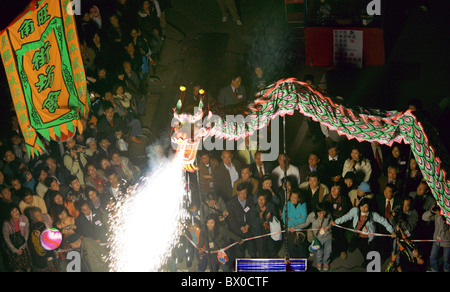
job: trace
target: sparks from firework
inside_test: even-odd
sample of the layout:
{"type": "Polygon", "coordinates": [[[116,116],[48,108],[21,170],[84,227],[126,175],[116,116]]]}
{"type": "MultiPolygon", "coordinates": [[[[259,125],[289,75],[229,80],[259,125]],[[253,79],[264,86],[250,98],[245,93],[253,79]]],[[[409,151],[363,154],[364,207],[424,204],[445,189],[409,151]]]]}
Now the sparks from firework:
{"type": "Polygon", "coordinates": [[[121,200],[116,205],[110,219],[111,242],[109,259],[111,272],[154,272],[160,270],[170,256],[172,248],[177,245],[182,232],[183,223],[188,217],[188,213],[184,207],[184,201],[186,194],[183,165],[183,158],[181,153],[161,167],[151,175],[143,178],[141,182],[121,200]]]}

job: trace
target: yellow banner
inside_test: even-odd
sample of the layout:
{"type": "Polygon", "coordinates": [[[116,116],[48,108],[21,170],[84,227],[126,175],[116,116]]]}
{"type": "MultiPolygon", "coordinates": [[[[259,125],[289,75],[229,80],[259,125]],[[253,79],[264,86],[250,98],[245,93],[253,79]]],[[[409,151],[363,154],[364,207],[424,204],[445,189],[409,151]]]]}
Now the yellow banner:
{"type": "Polygon", "coordinates": [[[75,20],[73,15],[66,13],[70,0],[33,0],[25,11],[20,15],[4,30],[0,34],[0,50],[17,115],[27,148],[32,156],[42,153],[43,145],[39,138],[38,133],[47,139],[63,141],[74,135],[77,127],[81,133],[82,129],[79,119],[88,116],[90,105],[87,89],[85,72],[79,48],[75,20]]]}

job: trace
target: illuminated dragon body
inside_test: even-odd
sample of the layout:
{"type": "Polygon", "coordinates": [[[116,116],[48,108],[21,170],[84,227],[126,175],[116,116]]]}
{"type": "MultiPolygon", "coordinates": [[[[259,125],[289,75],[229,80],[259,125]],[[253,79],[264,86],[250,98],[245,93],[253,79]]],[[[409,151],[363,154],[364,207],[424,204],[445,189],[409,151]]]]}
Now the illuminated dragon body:
{"type": "Polygon", "coordinates": [[[219,139],[236,140],[251,135],[256,131],[268,125],[271,120],[279,116],[290,115],[297,111],[337,132],[341,135],[345,135],[349,140],[355,138],[358,142],[366,141],[370,142],[374,141],[390,146],[395,142],[409,144],[425,180],[428,184],[434,197],[441,208],[441,214],[445,216],[448,224],[450,224],[450,182],[447,178],[443,163],[440,158],[447,157],[445,149],[440,149],[440,144],[432,129],[419,120],[415,112],[408,110],[404,112],[375,109],[366,109],[359,107],[346,107],[330,97],[293,78],[288,78],[274,83],[257,93],[254,100],[248,105],[240,105],[230,108],[224,109],[214,105],[205,105],[201,100],[194,114],[180,113],[181,98],[174,112],[175,122],[172,126],[176,133],[172,137],[172,142],[178,144],[178,152],[184,152],[185,169],[189,171],[196,171],[195,159],[199,142],[209,136],[219,139]],[[222,118],[228,114],[237,114],[246,115],[245,123],[230,122],[222,118]]]}

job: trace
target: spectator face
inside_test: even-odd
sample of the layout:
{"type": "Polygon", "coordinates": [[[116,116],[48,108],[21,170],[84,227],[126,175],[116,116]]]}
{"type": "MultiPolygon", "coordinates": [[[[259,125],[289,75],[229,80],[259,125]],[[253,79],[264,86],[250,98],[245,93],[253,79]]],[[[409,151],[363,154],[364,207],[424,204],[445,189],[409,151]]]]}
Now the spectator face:
{"type": "Polygon", "coordinates": [[[93,38],[93,42],[96,44],[100,44],[101,40],[99,35],[96,33],[93,38]]]}
{"type": "Polygon", "coordinates": [[[365,192],[364,192],[358,188],[357,191],[357,195],[361,197],[365,195],[365,192]]]}
{"type": "Polygon", "coordinates": [[[149,11],[150,6],[150,2],[148,1],[144,1],[142,5],[143,10],[145,11],[149,11]]]}
{"type": "Polygon", "coordinates": [[[0,184],[3,184],[4,182],[4,175],[0,170],[0,184]]]}
{"type": "Polygon", "coordinates": [[[272,186],[272,180],[267,179],[269,180],[264,180],[262,184],[262,188],[264,189],[271,190],[272,186]]]}
{"type": "Polygon", "coordinates": [[[48,176],[47,172],[43,170],[41,170],[39,177],[39,181],[43,183],[48,176]]]}
{"type": "Polygon", "coordinates": [[[225,151],[223,152],[221,157],[225,165],[226,164],[227,166],[231,166],[232,160],[232,156],[231,152],[227,151],[225,151]]]}
{"type": "Polygon", "coordinates": [[[404,213],[408,213],[411,209],[411,201],[409,200],[404,200],[403,205],[403,211],[404,213]]]}
{"type": "Polygon", "coordinates": [[[363,204],[365,205],[360,206],[360,209],[361,213],[367,213],[369,210],[369,205],[367,204],[363,204]]]}
{"type": "Polygon", "coordinates": [[[284,184],[283,185],[283,189],[287,189],[287,192],[290,193],[292,189],[292,186],[290,181],[288,181],[284,184]],[[284,186],[287,185],[287,188],[284,186]]]}
{"type": "Polygon", "coordinates": [[[257,202],[258,202],[259,207],[261,207],[261,208],[265,206],[266,204],[266,197],[264,196],[258,196],[257,202]]]}
{"type": "Polygon", "coordinates": [[[116,95],[119,95],[120,96],[124,94],[124,90],[122,86],[118,86],[116,91],[116,95]]]}
{"type": "Polygon", "coordinates": [[[95,191],[91,190],[88,194],[90,199],[92,200],[90,201],[96,201],[98,198],[97,193],[95,191]]]}
{"type": "Polygon", "coordinates": [[[313,168],[316,168],[320,160],[317,156],[318,155],[312,154],[310,155],[309,156],[308,161],[309,165],[313,168]]]}
{"type": "MultiPolygon", "coordinates": [[[[281,168],[284,169],[284,154],[280,154],[278,158],[278,162],[281,168]]],[[[286,157],[286,165],[289,166],[290,159],[288,158],[290,157],[286,157]]]]}
{"type": "Polygon", "coordinates": [[[417,195],[421,196],[425,195],[426,192],[428,188],[427,187],[424,183],[420,183],[417,188],[416,190],[417,194],[417,195]]]}
{"type": "Polygon", "coordinates": [[[82,204],[81,211],[84,215],[89,216],[91,212],[91,210],[88,204],[86,202],[83,206],[82,204]]]}
{"type": "Polygon", "coordinates": [[[13,208],[10,213],[11,217],[11,219],[15,220],[19,219],[20,215],[20,211],[16,208],[13,208]]]}
{"type": "Polygon", "coordinates": [[[335,158],[337,156],[338,152],[337,148],[335,147],[328,149],[328,153],[331,158],[335,158]]]}
{"type": "Polygon", "coordinates": [[[18,191],[20,189],[21,189],[22,186],[19,180],[17,179],[13,179],[11,182],[12,185],[15,190],[18,191]]]}
{"type": "Polygon", "coordinates": [[[317,212],[317,214],[318,218],[323,219],[325,217],[326,213],[326,211],[319,211],[321,212],[317,212]]]}
{"type": "Polygon", "coordinates": [[[347,187],[350,188],[353,184],[353,179],[349,178],[345,178],[347,179],[344,179],[344,181],[347,187]]]}
{"type": "Polygon", "coordinates": [[[243,189],[245,190],[238,191],[237,194],[240,201],[243,201],[247,199],[247,189],[243,189]]]}
{"type": "Polygon", "coordinates": [[[232,86],[235,88],[240,88],[242,81],[241,77],[239,77],[235,78],[235,79],[231,81],[232,86]]]}
{"type": "Polygon", "coordinates": [[[33,195],[29,194],[25,195],[27,196],[24,196],[23,200],[26,204],[31,205],[33,202],[33,195]]]}
{"type": "Polygon", "coordinates": [[[88,174],[91,178],[95,178],[96,177],[97,171],[95,167],[96,166],[90,165],[89,165],[87,169],[88,174]]]}
{"type": "Polygon", "coordinates": [[[111,158],[114,163],[114,164],[119,165],[120,165],[121,162],[120,155],[116,153],[114,153],[111,158]]]}
{"type": "Polygon", "coordinates": [[[33,215],[35,221],[38,222],[43,222],[44,220],[44,218],[43,214],[40,210],[36,210],[33,215]]]}
{"type": "Polygon", "coordinates": [[[341,189],[340,191],[340,186],[335,186],[337,185],[333,186],[332,185],[331,191],[330,191],[333,198],[335,198],[339,196],[341,189]]]}
{"type": "Polygon", "coordinates": [[[255,74],[260,78],[262,78],[263,73],[263,69],[262,71],[261,67],[256,67],[255,70],[255,74]]]}
{"type": "Polygon", "coordinates": [[[400,150],[396,145],[394,148],[393,146],[392,153],[393,157],[397,159],[400,157],[400,150]]]}
{"type": "MultiPolygon", "coordinates": [[[[131,64],[128,62],[124,62],[123,64],[123,68],[126,74],[130,74],[132,70],[131,64]]],[[[132,52],[134,53],[134,45],[133,48],[132,52]]],[[[132,45],[132,43],[129,44],[132,45]]],[[[123,91],[123,88],[122,89],[123,91]]]]}
{"type": "Polygon", "coordinates": [[[136,29],[132,29],[130,33],[130,35],[134,38],[136,38],[138,35],[138,31],[136,29]]]}
{"type": "Polygon", "coordinates": [[[9,150],[5,152],[4,159],[7,163],[14,161],[16,158],[13,152],[9,150]]]}
{"type": "Polygon", "coordinates": [[[66,142],[66,146],[69,150],[73,148],[76,144],[76,141],[73,139],[68,140],[66,142]]]}
{"type": "Polygon", "coordinates": [[[394,196],[393,190],[389,187],[385,187],[384,191],[384,195],[387,200],[391,200],[394,196]]]}
{"type": "Polygon", "coordinates": [[[216,205],[216,200],[212,199],[210,199],[206,201],[208,205],[208,206],[213,207],[216,205]]]}
{"type": "Polygon", "coordinates": [[[119,26],[118,18],[114,15],[110,17],[110,22],[112,26],[117,27],[119,26]]]}
{"type": "Polygon", "coordinates": [[[105,78],[106,76],[106,70],[104,69],[100,69],[98,72],[98,77],[101,78],[105,78]]]}
{"type": "Polygon", "coordinates": [[[413,157],[410,161],[410,169],[413,170],[417,170],[417,162],[413,157]]]}
{"type": "Polygon", "coordinates": [[[104,113],[105,115],[108,120],[112,120],[114,116],[114,108],[112,107],[109,108],[104,111],[104,113]]]}
{"type": "Polygon", "coordinates": [[[64,203],[63,198],[61,194],[56,194],[54,197],[54,203],[58,205],[63,205],[64,203]]]}
{"type": "Polygon", "coordinates": [[[390,167],[387,172],[387,175],[390,181],[392,182],[396,180],[398,173],[396,169],[390,167]]]}
{"type": "Polygon", "coordinates": [[[299,200],[299,195],[296,193],[292,193],[290,197],[290,199],[291,203],[295,205],[298,204],[299,200]]]}
{"type": "Polygon", "coordinates": [[[252,174],[250,170],[248,168],[244,168],[243,170],[242,168],[241,175],[241,176],[244,181],[248,181],[250,178],[252,174]]]}
{"type": "Polygon", "coordinates": [[[102,159],[100,163],[101,166],[104,170],[110,167],[111,166],[108,160],[106,159],[102,159]]]}
{"type": "Polygon", "coordinates": [[[206,155],[202,155],[201,158],[201,162],[205,165],[209,165],[210,161],[210,158],[208,154],[204,154],[206,155]]]}
{"type": "Polygon", "coordinates": [[[55,191],[59,191],[60,190],[60,186],[58,182],[55,180],[54,179],[50,185],[50,189],[55,191]]]}
{"type": "Polygon", "coordinates": [[[64,221],[68,216],[67,212],[66,211],[62,211],[58,216],[58,218],[62,221],[64,221]]]}
{"type": "Polygon", "coordinates": [[[319,186],[319,182],[317,177],[310,177],[309,180],[309,184],[311,189],[314,189],[318,187],[319,186]]]}
{"type": "Polygon", "coordinates": [[[255,162],[257,166],[261,166],[263,163],[263,161],[261,159],[261,154],[262,153],[259,152],[255,153],[255,162]]]}
{"type": "Polygon", "coordinates": [[[94,141],[92,142],[87,146],[91,149],[91,150],[95,152],[96,150],[97,152],[97,143],[98,142],[94,141]]]}
{"type": "Polygon", "coordinates": [[[78,179],[73,180],[70,184],[70,187],[76,191],[80,190],[81,186],[81,185],[78,179]]]}
{"type": "Polygon", "coordinates": [[[54,170],[56,169],[56,163],[54,159],[53,158],[49,158],[46,160],[46,164],[48,168],[49,166],[49,169],[54,170]]]}
{"type": "Polygon", "coordinates": [[[8,188],[4,188],[1,193],[1,197],[6,201],[10,201],[12,196],[11,193],[10,189],[8,188]]]}
{"type": "Polygon", "coordinates": [[[11,138],[11,142],[15,145],[19,145],[21,142],[21,140],[19,136],[16,135],[11,138]]]}
{"type": "Polygon", "coordinates": [[[108,176],[108,179],[111,185],[116,186],[118,185],[118,178],[117,174],[113,173],[115,174],[110,174],[112,175],[108,176]]]}
{"type": "Polygon", "coordinates": [[[209,219],[207,222],[208,231],[209,230],[213,230],[215,226],[215,220],[213,219],[209,219]]]}
{"type": "Polygon", "coordinates": [[[113,96],[112,92],[109,91],[105,93],[105,95],[104,99],[108,101],[113,102],[113,96]]]}
{"type": "Polygon", "coordinates": [[[357,161],[361,160],[360,159],[360,152],[358,150],[354,149],[351,152],[351,156],[352,160],[357,161]]]}
{"type": "Polygon", "coordinates": [[[100,142],[100,146],[105,149],[109,149],[111,145],[111,144],[108,139],[102,139],[100,142]]]}

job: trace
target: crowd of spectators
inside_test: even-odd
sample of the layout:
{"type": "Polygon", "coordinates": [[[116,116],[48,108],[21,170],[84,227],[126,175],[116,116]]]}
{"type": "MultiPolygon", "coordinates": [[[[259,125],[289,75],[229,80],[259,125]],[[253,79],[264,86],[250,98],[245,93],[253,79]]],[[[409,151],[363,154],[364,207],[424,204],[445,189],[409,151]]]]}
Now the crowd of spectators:
{"type": "Polygon", "coordinates": [[[12,116],[9,132],[1,137],[0,188],[0,209],[2,232],[0,266],[6,271],[42,271],[47,270],[66,271],[67,251],[75,247],[81,250],[83,270],[88,271],[107,270],[107,265],[102,261],[101,254],[107,252],[108,211],[117,198],[139,179],[145,170],[139,160],[129,154],[131,144],[145,144],[141,120],[145,112],[147,92],[146,79],[154,73],[160,59],[165,37],[165,12],[171,5],[169,0],[131,0],[101,1],[82,1],[81,15],[75,16],[80,46],[92,106],[89,116],[82,121],[85,130],[62,143],[44,141],[46,149],[42,155],[33,157],[28,155],[17,119],[12,116]],[[65,252],[46,251],[40,244],[38,235],[47,228],[57,228],[62,232],[63,240],[60,250],[65,252]]]}
{"type": "MultiPolygon", "coordinates": [[[[395,144],[390,147],[373,142],[333,141],[323,135],[318,140],[322,139],[328,150],[312,150],[304,164],[296,165],[290,164],[290,158],[281,153],[277,161],[261,161],[261,151],[256,151],[250,164],[233,157],[243,157],[242,152],[250,153],[249,149],[232,151],[224,150],[217,159],[214,152],[203,151],[199,155],[199,179],[202,193],[199,207],[194,209],[193,214],[198,214],[198,222],[192,223],[187,232],[203,251],[198,255],[199,263],[198,270],[203,271],[207,265],[202,261],[212,261],[211,270],[218,267],[216,254],[210,256],[208,252],[222,249],[234,242],[241,242],[226,250],[230,261],[223,271],[232,270],[234,259],[243,257],[258,258],[270,258],[279,257],[283,241],[276,241],[270,236],[243,241],[241,240],[271,233],[273,217],[287,226],[288,250],[291,258],[304,258],[315,257],[318,270],[329,271],[331,262],[337,257],[344,259],[357,248],[364,256],[370,251],[379,251],[382,261],[393,259],[396,271],[438,271],[443,258],[443,271],[449,271],[449,255],[450,239],[449,228],[417,166],[414,156],[410,156],[408,146],[395,144]],[[223,241],[215,241],[210,224],[219,225],[239,237],[223,241]],[[315,253],[310,249],[313,242],[321,247],[315,253]],[[405,242],[413,242],[408,253],[405,242]],[[215,248],[209,249],[205,241],[215,248]],[[431,242],[414,242],[418,239],[431,242]],[[287,223],[285,216],[287,206],[287,223]],[[441,258],[442,248],[445,252],[441,258]]],[[[192,265],[195,253],[177,255],[179,261],[186,257],[188,266],[192,265]]],[[[360,267],[366,268],[368,261],[363,260],[360,267]]]]}

